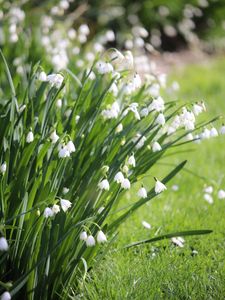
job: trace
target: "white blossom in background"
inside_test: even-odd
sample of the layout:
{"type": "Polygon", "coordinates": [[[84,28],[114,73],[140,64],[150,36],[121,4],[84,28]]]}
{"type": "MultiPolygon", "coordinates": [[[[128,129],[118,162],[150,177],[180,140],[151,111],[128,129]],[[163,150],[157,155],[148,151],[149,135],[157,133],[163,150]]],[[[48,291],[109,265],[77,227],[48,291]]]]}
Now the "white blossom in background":
{"type": "Polygon", "coordinates": [[[63,187],[63,191],[62,192],[64,195],[68,193],[69,192],[69,188],[65,187],[63,187]]]}
{"type": "Polygon", "coordinates": [[[179,186],[177,185],[173,185],[172,188],[173,191],[178,191],[179,190],[179,186]]]}
{"type": "Polygon", "coordinates": [[[80,240],[85,241],[87,240],[88,236],[86,231],[82,231],[80,235],[80,240]]]}
{"type": "Polygon", "coordinates": [[[3,175],[5,173],[7,169],[7,165],[5,161],[0,167],[0,171],[3,175]]]}
{"type": "Polygon", "coordinates": [[[157,179],[154,180],[156,180],[155,185],[155,193],[158,194],[162,192],[167,189],[165,185],[157,179]]]}
{"type": "Polygon", "coordinates": [[[204,188],[204,192],[207,193],[212,194],[213,192],[213,187],[212,186],[208,186],[204,188]]]}
{"type": "Polygon", "coordinates": [[[196,104],[193,105],[193,113],[196,115],[194,116],[198,116],[201,112],[202,113],[204,109],[202,105],[196,103],[196,104]]]}
{"type": "Polygon", "coordinates": [[[142,223],[143,227],[145,227],[147,229],[151,229],[151,225],[147,222],[143,220],[142,223]]]}
{"type": "Polygon", "coordinates": [[[210,137],[210,129],[209,131],[206,127],[203,132],[200,134],[200,138],[203,139],[209,139],[210,137]]]}
{"type": "Polygon", "coordinates": [[[209,194],[205,193],[204,196],[204,200],[210,204],[214,204],[212,203],[214,202],[212,196],[209,194]]]}
{"type": "Polygon", "coordinates": [[[9,248],[8,243],[5,237],[0,237],[0,251],[8,251],[9,248]]]}
{"type": "Polygon", "coordinates": [[[129,179],[125,178],[121,183],[121,187],[125,189],[130,189],[131,185],[129,179]]]}
{"type": "Polygon", "coordinates": [[[181,237],[174,237],[172,238],[171,239],[172,243],[177,246],[182,248],[183,246],[184,248],[184,242],[185,242],[183,238],[181,237]]]}
{"type": "Polygon", "coordinates": [[[65,212],[71,207],[72,203],[68,200],[64,199],[60,199],[60,204],[63,211],[65,212]]]}
{"type": "Polygon", "coordinates": [[[96,243],[94,237],[91,235],[89,235],[86,240],[86,243],[87,247],[91,247],[95,246],[96,243]]]}
{"type": "Polygon", "coordinates": [[[124,181],[124,177],[123,173],[119,171],[115,176],[114,179],[114,181],[118,183],[122,183],[124,181]]]}
{"type": "Polygon", "coordinates": [[[165,121],[166,123],[164,115],[161,113],[157,116],[155,123],[156,121],[156,124],[163,125],[161,126],[165,125],[165,121]]]}
{"type": "Polygon", "coordinates": [[[47,207],[46,207],[44,211],[44,214],[43,214],[45,218],[52,217],[54,216],[54,213],[51,208],[47,207]]]}
{"type": "Polygon", "coordinates": [[[143,147],[146,140],[146,137],[139,133],[138,132],[134,138],[133,137],[133,141],[135,144],[138,140],[138,142],[135,147],[137,148],[135,149],[139,149],[143,147]]]}
{"type": "Polygon", "coordinates": [[[220,134],[224,135],[225,133],[225,125],[222,125],[219,131],[220,134]]]}
{"type": "Polygon", "coordinates": [[[62,108],[62,99],[58,99],[56,102],[56,107],[58,108],[62,108]]]}
{"type": "Polygon", "coordinates": [[[138,190],[137,195],[141,198],[145,198],[143,199],[147,198],[147,192],[145,188],[143,187],[142,187],[138,190]]]}
{"type": "Polygon", "coordinates": [[[225,190],[220,189],[218,192],[218,198],[221,199],[225,199],[225,190]]]}
{"type": "Polygon", "coordinates": [[[148,116],[149,113],[148,108],[143,108],[142,110],[141,108],[140,115],[141,117],[145,117],[148,116]]]}
{"type": "Polygon", "coordinates": [[[127,165],[130,165],[134,167],[136,166],[136,163],[134,155],[131,155],[128,159],[127,163],[129,164],[127,165]]]}
{"type": "Polygon", "coordinates": [[[31,131],[27,134],[26,138],[26,142],[29,143],[30,143],[34,141],[34,136],[32,131],[31,131]]]}
{"type": "Polygon", "coordinates": [[[154,111],[154,110],[158,112],[160,112],[164,110],[165,109],[164,105],[164,101],[162,97],[160,96],[158,97],[152,101],[150,105],[148,107],[149,112],[154,111]]]}
{"type": "Polygon", "coordinates": [[[49,75],[48,75],[46,80],[52,85],[50,86],[55,86],[56,88],[60,88],[60,86],[61,86],[64,79],[62,75],[60,74],[51,74],[49,75]]]}
{"type": "Polygon", "coordinates": [[[11,300],[11,294],[7,291],[5,291],[1,296],[0,300],[1,299],[2,300],[11,300]]]}
{"type": "Polygon", "coordinates": [[[114,69],[113,68],[112,64],[102,61],[100,61],[96,63],[96,68],[99,74],[101,74],[112,73],[114,69]]]}
{"type": "Polygon", "coordinates": [[[152,146],[152,151],[155,152],[163,150],[162,149],[161,145],[157,142],[154,142],[152,146]]]}
{"type": "Polygon", "coordinates": [[[104,231],[99,230],[101,231],[98,231],[97,236],[97,241],[99,244],[107,242],[107,240],[106,235],[102,232],[104,231]]]}
{"type": "Polygon", "coordinates": [[[51,133],[50,138],[53,144],[57,142],[59,138],[59,137],[56,132],[55,130],[51,133]]]}
{"type": "Polygon", "coordinates": [[[109,190],[109,186],[110,188],[109,183],[107,179],[104,179],[98,183],[98,186],[100,190],[109,190]]]}
{"type": "Polygon", "coordinates": [[[194,139],[193,135],[190,133],[189,132],[186,136],[186,140],[189,141],[190,141],[194,139]]]}
{"type": "Polygon", "coordinates": [[[214,137],[218,136],[218,132],[216,128],[214,127],[212,127],[210,131],[210,137],[214,137]]]}
{"type": "Polygon", "coordinates": [[[120,111],[120,107],[117,101],[115,101],[110,107],[102,111],[102,115],[105,119],[109,119],[118,118],[120,111]]]}

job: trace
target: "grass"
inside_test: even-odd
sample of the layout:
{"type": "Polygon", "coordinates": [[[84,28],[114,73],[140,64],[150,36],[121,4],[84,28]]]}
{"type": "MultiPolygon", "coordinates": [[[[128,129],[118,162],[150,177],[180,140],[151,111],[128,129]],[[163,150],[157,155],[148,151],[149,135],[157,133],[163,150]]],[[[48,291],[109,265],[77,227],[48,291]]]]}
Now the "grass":
{"type": "MultiPolygon", "coordinates": [[[[119,232],[118,245],[119,250],[124,244],[139,240],[149,238],[159,234],[181,230],[198,229],[212,229],[213,233],[206,236],[199,236],[185,238],[185,248],[174,247],[169,240],[110,253],[104,261],[94,271],[90,273],[88,282],[82,287],[80,296],[84,299],[96,300],[103,299],[203,299],[223,299],[225,292],[225,271],[224,258],[225,236],[224,232],[225,224],[224,213],[225,201],[217,199],[217,192],[219,188],[225,188],[225,178],[224,151],[225,143],[224,136],[219,137],[208,141],[203,141],[200,145],[188,146],[188,152],[175,157],[171,156],[164,159],[160,163],[175,164],[184,157],[188,159],[187,169],[178,174],[176,178],[172,180],[168,186],[168,191],[148,203],[122,225],[119,232]],[[211,205],[203,199],[203,191],[204,185],[212,185],[214,189],[213,197],[215,202],[211,205]],[[145,229],[141,223],[143,219],[153,226],[150,230],[145,229]],[[174,184],[179,185],[179,190],[175,192],[170,188],[174,184]],[[198,254],[193,254],[193,250],[197,250],[198,254]],[[192,171],[195,175],[191,174],[188,170],[192,171]]],[[[221,58],[206,65],[195,66],[191,65],[184,70],[178,71],[174,70],[171,80],[178,78],[181,88],[178,94],[178,99],[187,100],[203,99],[207,102],[208,116],[223,115],[225,111],[225,103],[224,99],[225,87],[224,72],[225,60],[221,58]]],[[[157,164],[143,183],[147,186],[152,182],[152,174],[159,176],[167,170],[167,166],[157,164]]],[[[123,205],[131,203],[136,199],[134,193],[127,193],[123,205]]]]}

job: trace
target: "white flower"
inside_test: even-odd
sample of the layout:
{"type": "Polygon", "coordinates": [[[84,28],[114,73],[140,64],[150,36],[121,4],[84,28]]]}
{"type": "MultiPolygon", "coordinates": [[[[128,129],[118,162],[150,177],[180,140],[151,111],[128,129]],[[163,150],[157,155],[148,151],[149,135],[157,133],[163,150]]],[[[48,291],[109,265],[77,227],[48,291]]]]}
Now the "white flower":
{"type": "Polygon", "coordinates": [[[163,98],[159,96],[160,97],[158,97],[152,101],[150,105],[148,107],[149,112],[155,110],[159,112],[164,110],[164,102],[163,98]]]}
{"type": "Polygon", "coordinates": [[[0,167],[0,172],[3,174],[6,172],[7,166],[6,162],[4,162],[0,167]]]}
{"type": "Polygon", "coordinates": [[[204,192],[207,193],[211,194],[212,192],[213,194],[213,187],[212,186],[208,186],[204,188],[204,192]]]}
{"type": "Polygon", "coordinates": [[[214,137],[218,136],[218,132],[216,128],[214,126],[212,129],[211,127],[210,133],[210,137],[214,137]]]}
{"type": "Polygon", "coordinates": [[[163,114],[161,113],[157,116],[156,120],[156,124],[162,125],[162,127],[165,123],[165,118],[163,114]]]}
{"type": "Polygon", "coordinates": [[[143,147],[146,140],[146,137],[144,136],[141,138],[142,135],[139,133],[138,132],[134,138],[133,137],[133,141],[135,144],[138,140],[138,142],[135,147],[137,148],[135,149],[139,149],[143,147]]]}
{"type": "Polygon", "coordinates": [[[47,207],[46,207],[44,211],[44,217],[46,218],[54,216],[54,214],[51,208],[47,207]]]}
{"type": "Polygon", "coordinates": [[[109,190],[109,183],[107,179],[104,179],[98,183],[98,187],[102,190],[109,190]]]}
{"type": "Polygon", "coordinates": [[[225,199],[225,190],[220,189],[218,192],[218,198],[221,199],[225,199]]]}
{"type": "Polygon", "coordinates": [[[79,114],[78,116],[77,114],[75,118],[76,124],[79,122],[80,118],[79,114]]]}
{"type": "Polygon", "coordinates": [[[64,187],[62,192],[63,192],[64,195],[68,193],[69,192],[69,188],[64,187]]]}
{"type": "Polygon", "coordinates": [[[99,208],[97,212],[99,214],[100,214],[104,211],[105,207],[104,208],[103,206],[99,208]]]}
{"type": "Polygon", "coordinates": [[[113,72],[113,67],[110,63],[102,62],[104,61],[99,61],[96,65],[97,70],[99,74],[104,74],[113,72]]]}
{"type": "Polygon", "coordinates": [[[48,75],[46,80],[53,86],[57,87],[55,88],[60,88],[60,87],[62,83],[64,78],[63,77],[61,74],[52,74],[48,75]]]}
{"type": "Polygon", "coordinates": [[[69,141],[66,146],[70,154],[74,152],[76,151],[74,150],[76,150],[74,145],[72,141],[69,141]]]}
{"type": "Polygon", "coordinates": [[[27,134],[26,141],[28,143],[30,143],[34,141],[34,136],[32,131],[31,131],[27,134]]]}
{"type": "Polygon", "coordinates": [[[123,126],[121,122],[120,124],[117,125],[119,126],[117,126],[115,131],[117,132],[115,133],[119,133],[123,130],[123,126]]]}
{"type": "Polygon", "coordinates": [[[47,81],[47,76],[45,72],[43,70],[39,75],[38,79],[40,79],[38,80],[44,82],[47,81]]]}
{"type": "Polygon", "coordinates": [[[209,139],[210,137],[210,129],[209,131],[206,127],[204,130],[200,135],[201,139],[209,139]]]}
{"type": "Polygon", "coordinates": [[[60,212],[60,206],[56,204],[55,203],[52,207],[52,211],[55,215],[56,214],[60,212]]]}
{"type": "Polygon", "coordinates": [[[145,227],[147,229],[151,229],[151,225],[147,222],[143,220],[142,223],[143,227],[145,227]]]}
{"type": "Polygon", "coordinates": [[[204,197],[205,201],[206,201],[210,204],[214,203],[213,202],[213,199],[211,195],[206,193],[205,195],[204,193],[204,197]]]}
{"type": "Polygon", "coordinates": [[[1,300],[11,300],[11,296],[9,292],[7,291],[5,291],[1,296],[1,300]]]}
{"type": "Polygon", "coordinates": [[[124,181],[124,177],[123,173],[119,171],[116,175],[115,174],[114,181],[116,181],[118,183],[122,183],[124,181]]]}
{"type": "Polygon", "coordinates": [[[145,188],[143,187],[141,187],[138,191],[137,195],[142,198],[147,198],[147,192],[145,188]]]}
{"type": "Polygon", "coordinates": [[[91,235],[89,235],[86,240],[86,243],[87,247],[91,247],[95,246],[95,240],[93,236],[91,235]]]}
{"type": "Polygon", "coordinates": [[[68,200],[64,199],[60,199],[60,204],[63,211],[65,212],[71,207],[72,203],[68,200]]]}
{"type": "Polygon", "coordinates": [[[152,151],[155,152],[162,150],[162,149],[159,143],[158,142],[154,142],[152,146],[152,151]]]}
{"type": "Polygon", "coordinates": [[[130,185],[131,187],[129,179],[125,178],[121,183],[121,187],[125,189],[130,189],[130,185]]]}
{"type": "Polygon", "coordinates": [[[82,231],[80,235],[80,240],[86,241],[88,236],[87,235],[86,231],[82,231]]]}
{"type": "Polygon", "coordinates": [[[149,113],[148,108],[143,108],[140,112],[140,116],[143,117],[149,116],[148,115],[149,113]]]}
{"type": "Polygon", "coordinates": [[[225,133],[225,125],[222,125],[219,132],[220,132],[220,134],[224,135],[225,133]]]}
{"type": "Polygon", "coordinates": [[[165,185],[157,179],[156,178],[155,189],[155,193],[157,194],[162,192],[167,189],[165,185]]]}
{"type": "Polygon", "coordinates": [[[174,237],[172,238],[171,239],[172,243],[179,247],[184,247],[184,239],[180,237],[174,237]]]}
{"type": "Polygon", "coordinates": [[[97,241],[99,244],[107,242],[107,239],[104,233],[102,232],[104,231],[99,230],[101,231],[98,231],[97,237],[97,241]]]}
{"type": "Polygon", "coordinates": [[[130,165],[134,167],[136,166],[136,162],[134,156],[135,155],[133,155],[129,157],[128,160],[128,165],[130,165]]]}
{"type": "Polygon", "coordinates": [[[1,237],[0,240],[0,251],[7,251],[9,247],[8,244],[7,239],[6,241],[5,237],[1,237]]]}
{"type": "Polygon", "coordinates": [[[59,138],[59,137],[56,132],[55,130],[51,133],[50,138],[51,139],[53,144],[57,142],[59,138]]]}
{"type": "Polygon", "coordinates": [[[70,155],[70,153],[67,147],[68,146],[65,146],[60,149],[58,154],[59,158],[63,158],[71,156],[70,155]]]}
{"type": "Polygon", "coordinates": [[[90,31],[90,30],[87,24],[81,24],[78,30],[80,34],[87,35],[85,36],[89,35],[90,31]]]}
{"type": "Polygon", "coordinates": [[[190,141],[194,139],[193,135],[190,133],[189,132],[186,136],[186,140],[189,141],[190,141]]]}
{"type": "Polygon", "coordinates": [[[198,104],[194,104],[193,107],[193,111],[196,116],[198,116],[201,112],[202,114],[203,108],[202,106],[198,104]]]}

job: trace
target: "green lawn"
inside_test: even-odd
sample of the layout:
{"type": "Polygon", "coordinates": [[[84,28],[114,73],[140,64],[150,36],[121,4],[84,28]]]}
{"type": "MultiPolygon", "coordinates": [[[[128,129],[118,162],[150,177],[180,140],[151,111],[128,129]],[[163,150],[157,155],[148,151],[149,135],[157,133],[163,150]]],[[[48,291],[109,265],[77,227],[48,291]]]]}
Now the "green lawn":
{"type": "MultiPolygon", "coordinates": [[[[188,159],[187,171],[183,171],[174,179],[170,183],[166,192],[155,198],[130,218],[120,229],[117,242],[118,248],[128,243],[166,233],[192,229],[212,229],[214,233],[204,236],[194,236],[185,238],[185,248],[178,248],[172,245],[169,239],[165,241],[111,253],[100,264],[94,272],[90,272],[88,281],[81,290],[81,298],[86,299],[174,299],[225,299],[225,214],[225,200],[217,199],[217,192],[219,188],[225,189],[225,135],[220,137],[204,141],[199,145],[189,143],[188,152],[166,157],[157,165],[145,179],[144,183],[147,187],[153,183],[153,176],[160,177],[169,169],[167,165],[176,164],[184,159],[188,159]],[[214,186],[214,203],[210,205],[203,199],[203,188],[205,184],[214,186]],[[141,223],[143,219],[153,226],[150,230],[144,228],[141,223]],[[175,192],[171,188],[173,184],[179,185],[179,190],[175,192]],[[193,256],[192,249],[199,252],[193,256]],[[193,171],[195,175],[191,174],[188,170],[193,171]]],[[[221,58],[204,66],[189,66],[185,70],[174,72],[171,80],[176,78],[182,87],[177,99],[191,101],[204,99],[207,104],[207,114],[209,118],[216,115],[225,115],[225,81],[224,76],[225,60],[221,58]]],[[[121,206],[128,204],[136,199],[135,193],[129,193],[121,206]]],[[[216,124],[217,129],[222,124],[222,120],[216,124]]]]}

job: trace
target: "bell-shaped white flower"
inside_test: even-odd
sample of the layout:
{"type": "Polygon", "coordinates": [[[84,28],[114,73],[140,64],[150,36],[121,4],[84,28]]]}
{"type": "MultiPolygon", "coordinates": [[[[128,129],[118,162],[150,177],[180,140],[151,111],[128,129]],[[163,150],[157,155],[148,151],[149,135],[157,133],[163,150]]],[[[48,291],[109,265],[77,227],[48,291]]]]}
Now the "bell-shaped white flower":
{"type": "Polygon", "coordinates": [[[102,232],[104,231],[99,230],[101,231],[98,231],[97,237],[97,241],[99,244],[107,242],[107,240],[106,235],[102,232]]]}
{"type": "Polygon", "coordinates": [[[87,234],[87,232],[86,231],[82,231],[80,234],[80,240],[86,241],[88,237],[87,234]]]}
{"type": "Polygon", "coordinates": [[[205,202],[206,200],[209,204],[213,204],[214,201],[213,200],[212,196],[209,194],[205,193],[204,196],[205,202]]]}
{"type": "Polygon", "coordinates": [[[121,187],[125,189],[130,189],[131,185],[129,179],[125,178],[121,183],[121,187]]]}
{"type": "Polygon", "coordinates": [[[1,296],[0,300],[1,299],[2,300],[11,300],[11,296],[9,292],[7,291],[5,291],[1,296]]]}
{"type": "Polygon", "coordinates": [[[218,132],[216,128],[214,126],[212,129],[211,127],[210,133],[210,137],[214,137],[218,136],[218,132]]]}
{"type": "Polygon", "coordinates": [[[165,125],[165,121],[166,123],[164,115],[161,113],[157,116],[155,123],[156,121],[156,124],[163,125],[161,126],[165,125]]]}
{"type": "Polygon", "coordinates": [[[63,192],[64,195],[68,193],[69,192],[69,188],[65,187],[64,187],[62,192],[63,192]]]}
{"type": "Polygon", "coordinates": [[[193,107],[193,111],[195,115],[196,116],[197,116],[201,113],[203,112],[203,107],[202,106],[198,104],[194,104],[193,107]]]}
{"type": "Polygon", "coordinates": [[[31,131],[27,134],[26,138],[26,142],[29,143],[30,143],[34,141],[34,136],[32,131],[31,131]]]}
{"type": "Polygon", "coordinates": [[[44,211],[44,217],[46,218],[55,216],[54,215],[54,213],[51,208],[47,207],[46,207],[44,211]]]}
{"type": "Polygon", "coordinates": [[[56,102],[56,107],[58,108],[62,108],[62,99],[58,99],[56,102]]]}
{"type": "Polygon", "coordinates": [[[128,159],[128,165],[130,165],[134,167],[136,166],[136,163],[134,155],[131,155],[128,159]]]}
{"type": "Polygon", "coordinates": [[[116,128],[115,132],[116,130],[116,133],[120,133],[123,129],[123,126],[121,122],[116,128]]]}
{"type": "Polygon", "coordinates": [[[47,81],[47,76],[45,72],[43,70],[41,73],[40,71],[39,78],[38,76],[39,81],[43,82],[47,81]]]}
{"type": "Polygon", "coordinates": [[[63,211],[65,212],[71,207],[72,203],[68,200],[64,199],[60,199],[60,204],[63,211]]]}
{"type": "Polygon", "coordinates": [[[0,251],[7,251],[9,248],[8,243],[5,237],[0,237],[0,251]]]}
{"type": "Polygon", "coordinates": [[[124,181],[124,176],[122,172],[119,171],[115,176],[114,179],[114,181],[118,183],[122,183],[123,179],[124,181]]]}
{"type": "Polygon", "coordinates": [[[147,192],[145,188],[143,187],[142,187],[138,190],[137,195],[142,198],[147,198],[147,192]]]}
{"type": "Polygon", "coordinates": [[[224,135],[225,133],[225,125],[222,125],[219,131],[220,133],[220,134],[224,135]]]}
{"type": "Polygon", "coordinates": [[[225,199],[225,190],[220,189],[218,192],[218,198],[221,199],[225,199]]]}
{"type": "Polygon", "coordinates": [[[162,150],[162,148],[158,142],[154,142],[152,146],[152,151],[155,152],[162,150]]]}
{"type": "Polygon", "coordinates": [[[165,185],[157,179],[156,178],[155,187],[155,193],[158,194],[162,192],[167,189],[165,185]]]}
{"type": "Polygon", "coordinates": [[[113,66],[109,63],[101,61],[99,61],[96,65],[97,70],[99,74],[104,74],[113,72],[113,66]]]}
{"type": "Polygon", "coordinates": [[[74,144],[72,141],[69,141],[66,146],[70,154],[76,151],[74,144]]]}
{"type": "Polygon", "coordinates": [[[91,235],[89,235],[86,240],[86,243],[87,247],[91,247],[95,246],[96,243],[94,237],[91,235]]]}
{"type": "Polygon", "coordinates": [[[70,155],[70,153],[67,147],[65,146],[60,149],[58,154],[59,158],[63,158],[71,156],[70,155]]]}
{"type": "Polygon", "coordinates": [[[190,133],[189,132],[186,136],[186,140],[189,141],[190,141],[194,139],[193,135],[190,133]]]}
{"type": "Polygon", "coordinates": [[[5,161],[0,167],[0,171],[3,175],[5,173],[7,169],[7,165],[5,161]]]}
{"type": "Polygon", "coordinates": [[[151,225],[147,222],[143,220],[142,223],[143,227],[145,227],[147,229],[151,229],[151,225]]]}
{"type": "Polygon", "coordinates": [[[60,88],[61,85],[64,79],[62,75],[60,74],[52,74],[48,75],[46,80],[52,85],[50,86],[55,86],[56,88],[60,88]]]}
{"type": "Polygon", "coordinates": [[[53,144],[57,142],[59,138],[59,137],[56,132],[55,130],[51,133],[50,138],[53,144]]]}
{"type": "Polygon", "coordinates": [[[104,179],[98,183],[98,185],[99,189],[104,190],[109,190],[109,183],[107,179],[104,179]]]}
{"type": "Polygon", "coordinates": [[[200,134],[200,138],[203,139],[209,139],[210,137],[210,130],[206,128],[205,128],[203,132],[200,134]]]}
{"type": "Polygon", "coordinates": [[[52,211],[54,215],[55,213],[55,215],[60,212],[60,206],[56,204],[55,203],[52,207],[52,211]]]}
{"type": "Polygon", "coordinates": [[[141,108],[140,115],[141,117],[145,117],[148,116],[149,113],[148,108],[143,108],[142,110],[141,108]]]}

